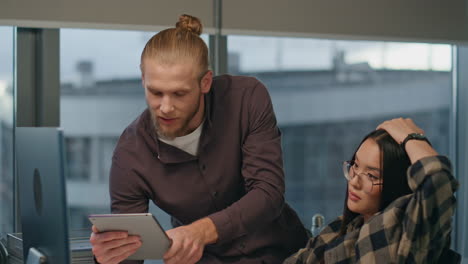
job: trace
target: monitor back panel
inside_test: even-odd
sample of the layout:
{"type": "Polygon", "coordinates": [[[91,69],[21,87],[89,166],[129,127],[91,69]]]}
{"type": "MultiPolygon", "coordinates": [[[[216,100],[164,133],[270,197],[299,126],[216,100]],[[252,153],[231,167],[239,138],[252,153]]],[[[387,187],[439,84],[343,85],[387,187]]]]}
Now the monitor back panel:
{"type": "Polygon", "coordinates": [[[68,236],[68,224],[66,200],[65,177],[64,141],[61,131],[56,128],[36,127],[17,127],[16,132],[16,145],[17,169],[19,188],[19,199],[21,215],[21,222],[23,237],[23,249],[24,259],[27,258],[29,248],[34,247],[47,257],[47,263],[55,263],[66,264],[70,263],[68,236]]]}

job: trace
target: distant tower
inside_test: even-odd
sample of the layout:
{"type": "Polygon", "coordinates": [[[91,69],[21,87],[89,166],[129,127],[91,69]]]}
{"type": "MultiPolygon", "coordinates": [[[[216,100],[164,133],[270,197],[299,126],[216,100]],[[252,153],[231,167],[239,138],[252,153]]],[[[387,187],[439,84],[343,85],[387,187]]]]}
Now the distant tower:
{"type": "Polygon", "coordinates": [[[346,67],[345,56],[345,51],[343,50],[335,50],[333,56],[333,69],[338,72],[342,70],[342,69],[346,67]]]}
{"type": "Polygon", "coordinates": [[[78,84],[79,88],[90,88],[94,86],[95,84],[93,69],[93,65],[92,61],[86,60],[82,60],[77,63],[76,68],[79,74],[79,79],[78,84]]]}
{"type": "Polygon", "coordinates": [[[335,48],[332,61],[333,65],[333,68],[335,76],[335,80],[339,83],[343,83],[348,81],[349,74],[348,73],[347,65],[345,61],[345,51],[336,49],[335,48]]]}

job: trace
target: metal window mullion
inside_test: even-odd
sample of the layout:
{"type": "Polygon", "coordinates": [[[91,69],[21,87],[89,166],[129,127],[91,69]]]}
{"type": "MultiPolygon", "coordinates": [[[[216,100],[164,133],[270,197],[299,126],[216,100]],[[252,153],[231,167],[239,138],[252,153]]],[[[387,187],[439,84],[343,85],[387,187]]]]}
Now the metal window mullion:
{"type": "Polygon", "coordinates": [[[38,126],[59,127],[59,121],[60,84],[59,75],[59,29],[17,28],[17,44],[16,59],[17,75],[16,79],[17,85],[17,126],[38,126]]]}
{"type": "Polygon", "coordinates": [[[17,126],[36,126],[36,101],[34,101],[36,89],[35,90],[36,75],[35,71],[36,65],[36,56],[35,37],[37,29],[17,28],[16,57],[16,69],[17,73],[16,77],[17,95],[17,110],[16,108],[17,114],[16,116],[17,120],[17,126]]]}
{"type": "Polygon", "coordinates": [[[13,212],[13,232],[20,232],[20,221],[19,214],[20,216],[19,200],[19,196],[17,180],[16,158],[16,147],[14,142],[16,142],[17,107],[17,46],[17,27],[14,27],[13,32],[13,99],[14,97],[13,106],[14,109],[13,114],[13,157],[12,162],[13,162],[12,166],[13,170],[13,190],[14,188],[13,197],[13,207],[14,205],[13,212]]]}
{"type": "MultiPolygon", "coordinates": [[[[457,55],[457,48],[454,44],[452,47],[452,77],[451,79],[452,83],[451,98],[450,119],[449,126],[450,124],[449,133],[449,155],[451,159],[453,168],[453,172],[455,176],[459,174],[457,173],[458,155],[458,148],[457,144],[458,140],[458,104],[458,82],[457,78],[458,74],[457,55]]],[[[457,224],[457,215],[455,215],[454,220],[454,232],[451,238],[451,243],[453,248],[457,248],[458,243],[457,224]]]]}
{"type": "Polygon", "coordinates": [[[214,19],[215,31],[215,35],[210,35],[209,39],[210,57],[213,70],[215,75],[224,74],[228,72],[228,68],[227,37],[222,35],[221,31],[222,29],[222,0],[213,0],[214,19]]]}
{"type": "Polygon", "coordinates": [[[464,257],[465,261],[468,260],[468,227],[466,224],[468,220],[468,209],[466,208],[468,205],[468,162],[468,115],[465,113],[468,113],[468,76],[462,73],[468,72],[468,46],[457,46],[455,50],[454,63],[455,67],[454,72],[454,88],[456,89],[454,102],[456,100],[456,156],[455,169],[457,178],[460,184],[460,188],[457,193],[457,209],[455,218],[456,222],[454,231],[456,239],[455,244],[455,249],[464,257]]]}

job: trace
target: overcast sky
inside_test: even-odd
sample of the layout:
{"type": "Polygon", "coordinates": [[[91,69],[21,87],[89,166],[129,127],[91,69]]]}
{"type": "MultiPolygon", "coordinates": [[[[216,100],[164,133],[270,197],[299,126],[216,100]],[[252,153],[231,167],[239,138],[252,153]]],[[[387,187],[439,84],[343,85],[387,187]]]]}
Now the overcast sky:
{"type": "MultiPolygon", "coordinates": [[[[451,70],[451,49],[449,45],[442,45],[411,43],[389,43],[370,41],[344,41],[298,38],[260,37],[243,36],[229,36],[228,41],[228,52],[239,54],[241,71],[285,70],[298,69],[330,69],[332,65],[332,58],[337,50],[342,50],[346,52],[346,62],[351,63],[357,63],[366,62],[376,68],[451,70]]],[[[76,66],[79,61],[87,60],[93,62],[95,78],[99,80],[139,77],[139,61],[141,52],[146,42],[155,33],[149,32],[67,29],[63,29],[60,33],[61,47],[60,53],[61,73],[61,82],[75,82],[78,78],[76,66]]],[[[13,39],[11,27],[0,27],[0,86],[6,82],[10,85],[12,78],[12,62],[13,39]]],[[[206,34],[203,38],[207,40],[206,34]]]]}
{"type": "MultiPolygon", "coordinates": [[[[343,41],[297,38],[262,37],[242,36],[229,36],[228,41],[228,52],[240,54],[240,67],[242,71],[254,71],[288,69],[331,69],[333,54],[338,50],[344,50],[346,54],[346,62],[351,63],[368,62],[372,67],[379,68],[385,67],[389,68],[451,70],[451,49],[449,45],[436,45],[413,43],[390,43],[366,41],[343,41]]],[[[76,76],[76,63],[81,60],[89,60],[94,63],[96,79],[139,77],[139,61],[141,52],[146,42],[154,33],[146,32],[66,29],[61,31],[61,75],[63,81],[72,81],[76,76]]],[[[206,41],[208,36],[203,36],[206,41]]]]}

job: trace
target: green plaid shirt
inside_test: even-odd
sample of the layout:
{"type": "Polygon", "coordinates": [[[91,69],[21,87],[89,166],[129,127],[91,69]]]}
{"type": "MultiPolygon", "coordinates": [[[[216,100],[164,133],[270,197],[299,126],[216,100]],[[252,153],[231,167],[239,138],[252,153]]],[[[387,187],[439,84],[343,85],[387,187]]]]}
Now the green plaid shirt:
{"type": "Polygon", "coordinates": [[[458,187],[458,183],[452,174],[450,161],[446,157],[440,156],[423,158],[407,169],[408,183],[413,193],[399,198],[382,211],[373,216],[365,223],[360,215],[348,224],[346,234],[339,237],[342,217],[340,217],[325,227],[319,235],[310,239],[304,248],[285,260],[284,264],[307,263],[420,263],[437,263],[439,259],[445,259],[444,263],[453,263],[459,261],[459,255],[450,250],[451,219],[454,213],[456,201],[454,194],[458,187]],[[447,258],[453,259],[447,262],[447,258]]]}

